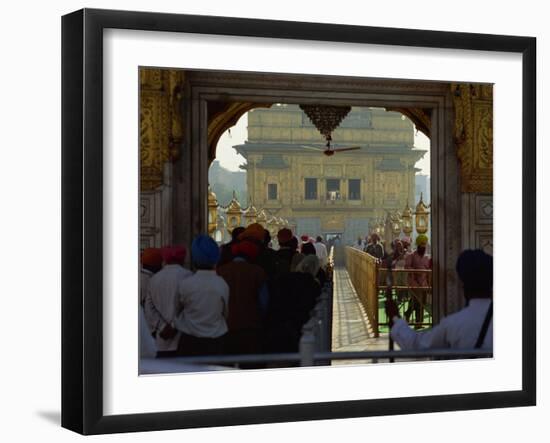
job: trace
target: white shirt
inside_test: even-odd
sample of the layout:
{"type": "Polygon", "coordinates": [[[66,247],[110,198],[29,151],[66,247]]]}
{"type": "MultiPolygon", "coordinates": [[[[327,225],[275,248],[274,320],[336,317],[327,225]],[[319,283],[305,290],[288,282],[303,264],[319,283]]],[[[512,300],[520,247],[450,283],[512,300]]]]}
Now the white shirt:
{"type": "Polygon", "coordinates": [[[229,297],[229,287],[223,278],[217,275],[215,270],[198,270],[193,276],[181,282],[178,289],[178,297],[176,303],[176,314],[175,325],[178,330],[195,337],[214,338],[222,336],[228,330],[226,322],[229,297]]]}
{"type": "MultiPolygon", "coordinates": [[[[402,350],[415,350],[443,348],[464,349],[473,349],[476,343],[491,301],[487,298],[471,299],[468,306],[457,312],[444,318],[438,325],[426,331],[416,332],[410,328],[406,321],[402,319],[396,319],[391,331],[391,336],[402,350]]],[[[493,349],[493,322],[491,318],[481,349],[493,349]]]]}
{"type": "Polygon", "coordinates": [[[166,325],[173,322],[175,315],[176,296],[179,283],[193,275],[192,272],[177,264],[168,264],[160,271],[153,276],[150,280],[144,308],[147,321],[152,332],[156,332],[156,343],[158,351],[173,351],[177,349],[180,334],[166,341],[160,337],[160,333],[166,325]]]}
{"type": "Polygon", "coordinates": [[[325,267],[327,264],[327,259],[328,255],[326,246],[321,242],[315,242],[314,245],[316,252],[316,254],[319,260],[320,264],[321,267],[325,267]]]}
{"type": "Polygon", "coordinates": [[[139,305],[139,317],[138,321],[139,329],[139,352],[140,358],[154,358],[156,355],[156,349],[155,342],[148,328],[145,317],[143,308],[139,305]]]}
{"type": "Polygon", "coordinates": [[[149,285],[149,282],[154,273],[147,269],[142,268],[140,272],[140,304],[143,306],[145,302],[146,297],[149,285]]]}

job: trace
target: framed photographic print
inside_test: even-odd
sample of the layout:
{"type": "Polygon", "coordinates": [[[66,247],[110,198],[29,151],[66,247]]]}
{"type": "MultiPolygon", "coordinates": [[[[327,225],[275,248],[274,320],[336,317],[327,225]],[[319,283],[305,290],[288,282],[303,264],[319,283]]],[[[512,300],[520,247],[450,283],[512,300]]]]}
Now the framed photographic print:
{"type": "Polygon", "coordinates": [[[93,434],[535,405],[536,400],[535,231],[536,42],[535,38],[217,17],[83,9],[62,17],[63,185],[62,426],[83,434],[93,434]],[[511,232],[521,232],[520,259],[506,260],[511,232]]]}

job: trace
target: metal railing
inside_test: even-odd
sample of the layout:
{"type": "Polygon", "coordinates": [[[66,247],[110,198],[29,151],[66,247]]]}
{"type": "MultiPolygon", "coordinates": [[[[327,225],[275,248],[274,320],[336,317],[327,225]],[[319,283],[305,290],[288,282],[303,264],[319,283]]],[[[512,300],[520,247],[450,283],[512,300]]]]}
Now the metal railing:
{"type": "Polygon", "coordinates": [[[375,335],[375,338],[379,336],[379,325],[378,281],[378,273],[379,261],[374,257],[360,250],[350,247],[346,247],[346,266],[350,279],[361,302],[364,308],[375,335]]]}
{"type": "MultiPolygon", "coordinates": [[[[305,324],[302,328],[302,333],[299,345],[302,366],[313,365],[314,359],[313,357],[316,352],[330,352],[332,344],[332,302],[333,298],[332,293],[332,282],[327,282],[322,291],[318,301],[312,311],[310,319],[305,324]]],[[[330,363],[319,361],[319,364],[330,364],[330,363]]]]}
{"type": "MultiPolygon", "coordinates": [[[[216,365],[231,368],[238,368],[241,364],[298,363],[300,367],[315,366],[328,366],[337,360],[369,360],[379,363],[381,359],[391,361],[407,359],[457,359],[480,358],[492,358],[492,351],[473,349],[456,350],[448,349],[380,351],[331,352],[332,336],[332,315],[333,287],[330,280],[324,287],[320,297],[312,311],[311,317],[302,328],[302,333],[299,345],[299,352],[289,353],[263,354],[228,355],[201,356],[191,357],[177,357],[162,359],[170,363],[170,368],[166,372],[178,372],[178,365],[186,371],[192,370],[188,365],[216,365]]],[[[142,370],[142,374],[159,373],[158,365],[154,371],[142,370]]]]}
{"type": "MultiPolygon", "coordinates": [[[[492,351],[473,349],[440,349],[397,351],[368,351],[346,352],[311,352],[311,343],[308,343],[308,347],[302,348],[300,352],[294,353],[225,355],[167,358],[163,360],[171,363],[171,368],[165,372],[177,373],[178,363],[189,372],[189,365],[216,365],[239,369],[239,364],[260,363],[297,362],[302,367],[312,366],[331,365],[334,360],[370,360],[380,363],[380,360],[387,360],[391,362],[399,360],[429,360],[487,358],[493,358],[492,351]]],[[[158,369],[154,371],[139,371],[143,375],[151,373],[159,374],[158,369]]],[[[149,360],[154,361],[159,359],[143,359],[143,361],[149,360]]]]}
{"type": "MultiPolygon", "coordinates": [[[[382,266],[382,261],[363,251],[350,247],[346,247],[346,266],[350,279],[363,306],[373,330],[375,337],[379,337],[381,326],[388,326],[387,321],[381,322],[379,317],[381,296],[383,298],[387,287],[386,278],[388,269],[382,266]]],[[[432,271],[424,269],[410,269],[392,268],[393,280],[392,288],[396,295],[400,309],[404,315],[404,303],[414,304],[422,316],[425,309],[429,315],[430,322],[417,321],[412,325],[417,327],[426,326],[431,326],[431,311],[432,279],[432,271]],[[425,285],[419,284],[425,280],[425,285]]]]}
{"type": "MultiPolygon", "coordinates": [[[[432,269],[403,269],[397,268],[392,270],[393,278],[392,289],[396,296],[400,313],[412,327],[431,327],[433,323],[432,318],[432,269]],[[425,317],[424,312],[428,313],[428,320],[424,321],[425,317]],[[413,314],[416,319],[413,323],[410,319],[413,314]],[[416,310],[421,318],[416,318],[416,310]],[[407,309],[404,308],[407,303],[407,309]]],[[[379,299],[383,297],[387,288],[386,277],[388,270],[386,268],[379,266],[377,280],[378,284],[377,288],[379,295],[379,299]]],[[[389,326],[387,319],[384,323],[379,321],[378,326],[389,326]]]]}

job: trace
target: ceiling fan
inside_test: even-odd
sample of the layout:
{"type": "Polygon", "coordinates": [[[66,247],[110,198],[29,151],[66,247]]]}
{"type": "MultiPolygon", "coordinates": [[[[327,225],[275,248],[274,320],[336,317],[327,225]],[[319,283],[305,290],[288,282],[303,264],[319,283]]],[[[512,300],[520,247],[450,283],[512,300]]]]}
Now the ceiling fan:
{"type": "MultiPolygon", "coordinates": [[[[360,146],[335,148],[331,147],[332,133],[351,110],[350,106],[316,105],[299,105],[299,106],[309,118],[312,123],[319,131],[326,141],[325,150],[322,151],[325,155],[330,156],[337,152],[350,151],[360,149],[360,146]]],[[[318,148],[314,147],[302,146],[305,148],[319,150],[318,148]]]]}

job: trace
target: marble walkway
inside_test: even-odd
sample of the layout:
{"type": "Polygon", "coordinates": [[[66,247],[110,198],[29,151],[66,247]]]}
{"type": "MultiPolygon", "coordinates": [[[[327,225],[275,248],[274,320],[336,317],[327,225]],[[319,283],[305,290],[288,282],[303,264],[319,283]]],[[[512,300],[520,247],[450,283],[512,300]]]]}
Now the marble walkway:
{"type": "MultiPolygon", "coordinates": [[[[332,352],[338,352],[388,350],[388,339],[387,334],[380,334],[380,337],[375,338],[366,314],[352,284],[346,269],[344,266],[337,266],[334,271],[333,314],[332,341],[332,352]]],[[[372,363],[372,360],[333,360],[333,365],[351,364],[372,363]]]]}

